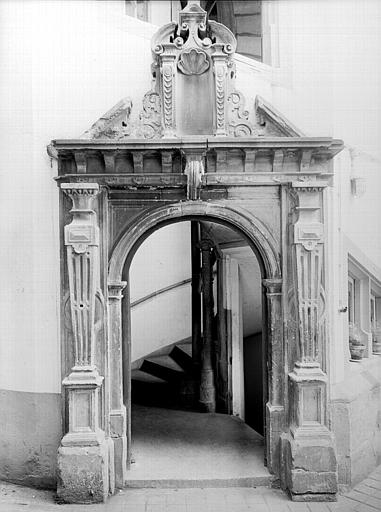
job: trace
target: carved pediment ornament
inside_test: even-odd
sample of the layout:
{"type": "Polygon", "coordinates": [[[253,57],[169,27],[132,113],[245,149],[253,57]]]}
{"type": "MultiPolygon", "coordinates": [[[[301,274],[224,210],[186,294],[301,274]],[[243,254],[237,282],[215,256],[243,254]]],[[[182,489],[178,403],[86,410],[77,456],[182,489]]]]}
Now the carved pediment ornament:
{"type": "MultiPolygon", "coordinates": [[[[278,112],[262,98],[257,96],[254,113],[246,110],[243,94],[235,89],[235,73],[233,57],[237,44],[234,34],[225,26],[214,21],[208,20],[206,11],[196,2],[189,2],[179,14],[178,23],[172,22],[161,27],[153,36],[151,46],[153,57],[152,72],[153,82],[151,90],[144,95],[141,113],[133,119],[131,115],[132,105],[130,98],[125,98],[105,114],[88,130],[81,137],[85,139],[99,139],[122,140],[133,138],[151,139],[180,137],[205,133],[217,136],[249,137],[254,136],[298,136],[302,134],[278,112]],[[203,102],[203,127],[195,121],[193,125],[187,119],[189,108],[198,109],[198,104],[188,105],[184,98],[199,95],[200,98],[209,98],[212,86],[214,98],[211,103],[203,102]],[[206,80],[182,80],[180,75],[194,76],[206,74],[206,80]]],[[[308,154],[305,160],[305,168],[309,165],[308,154]]]]}
{"type": "Polygon", "coordinates": [[[249,111],[245,109],[245,100],[242,93],[236,90],[234,90],[229,96],[227,101],[229,106],[228,125],[228,129],[229,135],[238,136],[249,136],[255,134],[254,126],[250,123],[249,118],[249,111]]]}
{"type": "Polygon", "coordinates": [[[139,116],[141,123],[141,128],[143,137],[149,139],[159,137],[162,135],[161,108],[161,101],[160,96],[156,91],[151,91],[146,93],[143,99],[143,109],[139,116]]]}
{"type": "Polygon", "coordinates": [[[209,69],[210,63],[207,54],[202,50],[194,48],[190,48],[192,49],[185,50],[181,53],[177,65],[179,70],[186,75],[200,75],[209,69]]]}

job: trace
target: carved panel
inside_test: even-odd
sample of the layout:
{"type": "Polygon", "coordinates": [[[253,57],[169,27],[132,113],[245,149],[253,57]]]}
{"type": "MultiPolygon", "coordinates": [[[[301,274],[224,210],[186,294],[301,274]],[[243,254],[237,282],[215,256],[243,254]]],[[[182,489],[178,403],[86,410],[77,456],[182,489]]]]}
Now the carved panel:
{"type": "Polygon", "coordinates": [[[99,240],[99,230],[96,224],[95,213],[90,207],[93,198],[98,194],[99,188],[97,184],[88,185],[76,184],[62,184],[61,188],[70,196],[73,202],[73,221],[65,227],[65,244],[67,248],[67,263],[69,282],[72,327],[74,346],[74,361],[75,367],[94,367],[94,330],[95,298],[99,277],[99,256],[98,252],[99,240]]]}
{"type": "Polygon", "coordinates": [[[325,184],[314,182],[293,184],[293,190],[298,202],[295,208],[298,217],[293,226],[293,267],[295,294],[297,308],[299,339],[299,347],[298,360],[305,363],[318,362],[322,341],[321,336],[325,313],[322,300],[324,296],[322,281],[323,253],[323,225],[321,221],[320,202],[320,193],[325,184]]]}

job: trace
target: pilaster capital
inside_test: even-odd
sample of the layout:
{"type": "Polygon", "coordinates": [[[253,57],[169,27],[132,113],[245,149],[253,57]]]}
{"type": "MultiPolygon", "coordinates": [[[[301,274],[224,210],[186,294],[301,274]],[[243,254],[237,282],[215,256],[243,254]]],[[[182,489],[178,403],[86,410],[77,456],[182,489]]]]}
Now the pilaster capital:
{"type": "Polygon", "coordinates": [[[304,180],[306,181],[295,181],[290,183],[291,188],[297,193],[301,192],[302,193],[307,193],[320,192],[329,186],[327,181],[308,180],[310,181],[304,180]]]}
{"type": "Polygon", "coordinates": [[[282,279],[264,279],[262,280],[262,284],[266,289],[267,291],[267,295],[281,295],[282,291],[282,283],[283,283],[282,279]]]}
{"type": "Polygon", "coordinates": [[[202,252],[210,252],[215,246],[214,242],[210,239],[208,238],[206,238],[201,240],[199,246],[202,252]]]}
{"type": "Polygon", "coordinates": [[[99,191],[99,185],[96,183],[61,183],[60,186],[61,190],[65,193],[72,199],[73,203],[73,208],[71,211],[72,213],[89,212],[93,212],[90,207],[92,199],[98,195],[99,191]]]}
{"type": "Polygon", "coordinates": [[[111,300],[120,301],[123,297],[122,291],[123,291],[127,284],[127,282],[125,281],[122,281],[118,282],[109,282],[108,285],[108,299],[111,300]]]}

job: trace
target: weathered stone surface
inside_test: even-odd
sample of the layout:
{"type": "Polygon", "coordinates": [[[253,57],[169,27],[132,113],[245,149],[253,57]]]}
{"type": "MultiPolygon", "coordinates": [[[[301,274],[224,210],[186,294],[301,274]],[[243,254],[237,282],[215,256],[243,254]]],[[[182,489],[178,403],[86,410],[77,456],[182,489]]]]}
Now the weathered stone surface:
{"type": "Polygon", "coordinates": [[[326,438],[312,435],[302,440],[296,440],[289,434],[283,434],[281,437],[281,462],[282,466],[281,479],[281,484],[283,489],[287,489],[291,495],[299,495],[298,501],[309,501],[309,494],[320,495],[319,501],[323,499],[331,502],[338,490],[337,477],[337,471],[335,451],[332,442],[332,438],[326,438]],[[324,494],[328,495],[324,498],[324,494]]]}
{"type": "Polygon", "coordinates": [[[325,493],[321,494],[317,493],[312,493],[310,494],[290,494],[292,501],[297,502],[333,502],[337,501],[337,494],[333,494],[325,493]]]}
{"type": "Polygon", "coordinates": [[[108,443],[105,442],[98,446],[78,447],[60,447],[58,451],[58,476],[57,495],[63,501],[69,503],[97,503],[105,501],[109,493],[108,463],[109,457],[108,443]]]}
{"type": "Polygon", "coordinates": [[[295,448],[293,452],[293,464],[295,468],[306,471],[313,471],[322,472],[331,471],[336,465],[336,456],[334,447],[331,443],[331,440],[328,441],[324,440],[319,440],[315,444],[313,440],[307,440],[301,439],[296,441],[295,442],[295,448]]]}
{"type": "Polygon", "coordinates": [[[337,492],[337,476],[336,472],[325,472],[305,471],[300,469],[291,470],[291,478],[290,476],[291,485],[289,489],[292,494],[328,493],[333,494],[337,492]]]}
{"type": "Polygon", "coordinates": [[[333,387],[331,408],[332,412],[332,422],[333,430],[336,434],[336,440],[338,456],[338,464],[339,482],[344,488],[355,485],[370,473],[381,461],[381,359],[375,358],[363,361],[361,371],[357,374],[355,379],[350,375],[341,383],[333,387]]]}

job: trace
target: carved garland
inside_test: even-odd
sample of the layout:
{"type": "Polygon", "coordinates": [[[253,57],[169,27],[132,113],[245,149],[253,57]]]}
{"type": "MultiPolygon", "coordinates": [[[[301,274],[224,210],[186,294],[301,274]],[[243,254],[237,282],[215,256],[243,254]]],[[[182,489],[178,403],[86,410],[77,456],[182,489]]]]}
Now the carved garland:
{"type": "Polygon", "coordinates": [[[175,117],[174,98],[174,75],[173,64],[172,59],[168,62],[163,62],[162,68],[163,86],[164,128],[164,136],[173,136],[174,134],[175,123],[174,122],[175,117]]]}
{"type": "Polygon", "coordinates": [[[215,80],[216,104],[216,135],[226,135],[225,116],[225,90],[226,86],[225,81],[226,73],[227,71],[225,62],[217,61],[215,60],[214,66],[215,80]]]}

